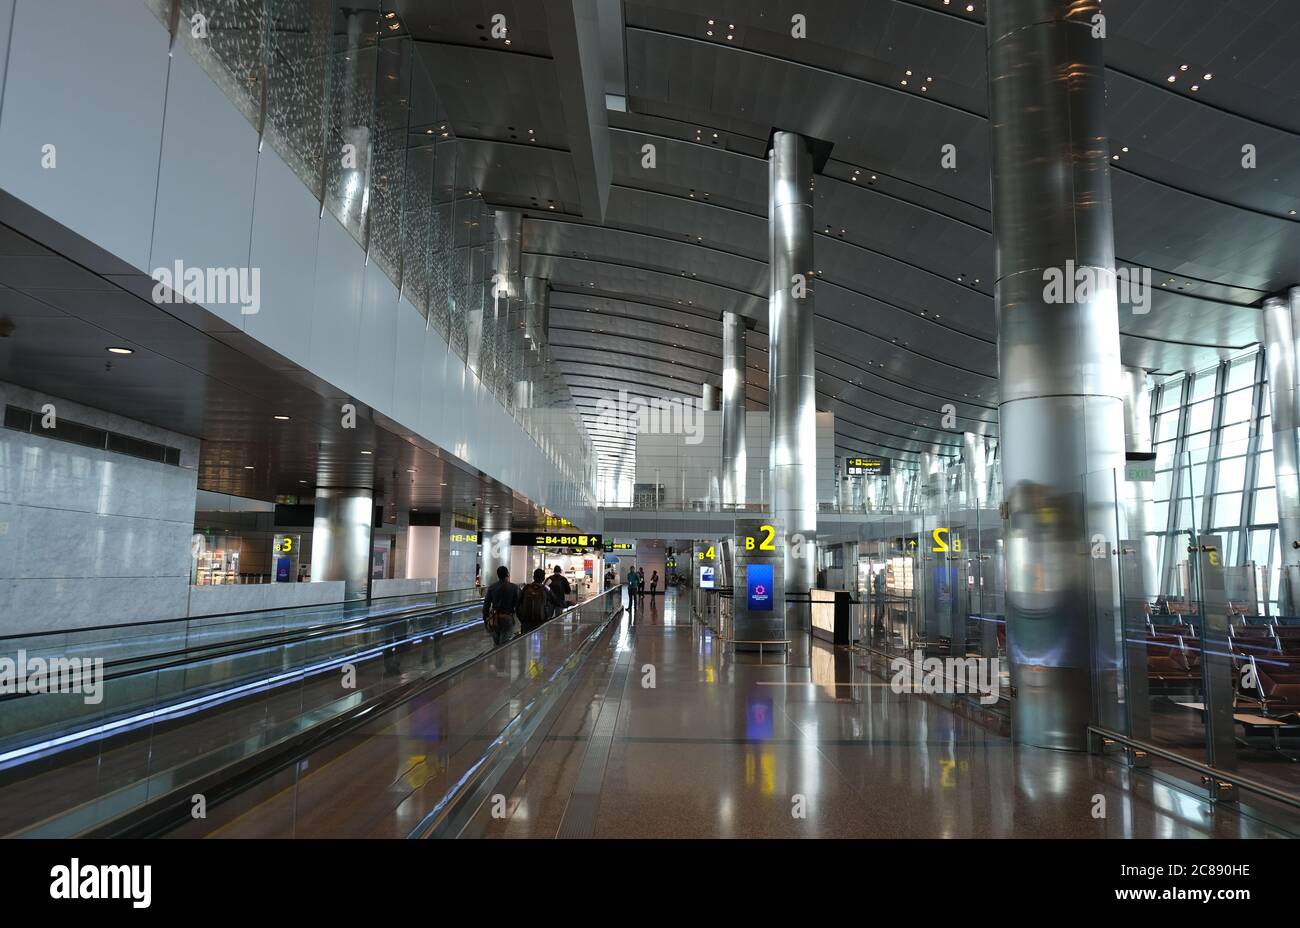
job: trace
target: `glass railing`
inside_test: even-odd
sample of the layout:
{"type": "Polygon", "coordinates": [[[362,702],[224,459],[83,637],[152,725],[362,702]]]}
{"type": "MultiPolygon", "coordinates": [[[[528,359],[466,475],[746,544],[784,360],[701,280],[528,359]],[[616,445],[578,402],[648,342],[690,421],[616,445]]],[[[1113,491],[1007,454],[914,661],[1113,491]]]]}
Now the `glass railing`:
{"type": "MultiPolygon", "coordinates": [[[[204,820],[192,819],[170,833],[175,836],[374,837],[427,837],[460,834],[474,809],[488,807],[479,792],[499,777],[529,741],[546,733],[542,724],[582,665],[582,657],[619,608],[623,588],[614,588],[563,612],[534,631],[462,662],[455,670],[348,735],[345,751],[328,744],[251,785],[246,791],[208,809],[204,820]],[[410,747],[397,769],[392,765],[394,744],[410,747]],[[340,803],[340,790],[347,790],[347,803],[340,803]]],[[[172,779],[165,776],[154,792],[175,787],[172,779]]],[[[420,660],[420,648],[406,653],[405,661],[420,660]]]]}
{"type": "MultiPolygon", "coordinates": [[[[1087,474],[1080,489],[1106,546],[1106,558],[1089,557],[1093,591],[1091,618],[1096,645],[1092,675],[1097,727],[1151,746],[1129,750],[1132,758],[1200,786],[1204,777],[1212,792],[1232,793],[1235,776],[1300,798],[1300,618],[1278,614],[1275,528],[1256,520],[1277,517],[1243,499],[1239,469],[1271,466],[1253,439],[1247,443],[1185,450],[1160,456],[1144,474],[1116,469],[1087,474]]],[[[1271,475],[1260,473],[1259,482],[1271,482],[1271,475]]]]}
{"type": "MultiPolygon", "coordinates": [[[[352,615],[350,620],[335,624],[301,623],[280,634],[245,639],[225,638],[221,648],[202,646],[167,657],[159,654],[80,679],[66,671],[79,665],[66,663],[62,691],[47,692],[31,687],[0,700],[0,831],[7,834],[65,810],[68,803],[101,796],[162,770],[180,770],[195,777],[255,746],[274,743],[288,732],[303,730],[412,678],[436,672],[483,651],[491,644],[481,633],[446,639],[449,634],[481,626],[481,604],[470,590],[453,603],[402,608],[385,607],[379,616],[352,615]]],[[[95,799],[91,812],[83,808],[72,818],[81,823],[108,810],[95,799]]],[[[30,653],[23,658],[29,671],[35,666],[30,653]]],[[[60,658],[47,650],[46,666],[60,658]]]]}

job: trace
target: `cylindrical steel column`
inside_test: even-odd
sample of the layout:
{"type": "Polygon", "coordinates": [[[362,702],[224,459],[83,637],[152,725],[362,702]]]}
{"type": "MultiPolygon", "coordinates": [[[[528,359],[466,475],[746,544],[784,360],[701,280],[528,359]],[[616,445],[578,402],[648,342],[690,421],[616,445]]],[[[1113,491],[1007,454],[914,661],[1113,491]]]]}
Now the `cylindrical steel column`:
{"type": "Polygon", "coordinates": [[[986,505],[988,488],[987,457],[984,436],[966,431],[963,436],[964,447],[963,456],[967,494],[966,504],[968,508],[979,508],[986,505]]]}
{"type": "Polygon", "coordinates": [[[1114,472],[1124,464],[1120,360],[1102,44],[1092,36],[1091,17],[1102,9],[1096,0],[1003,0],[988,7],[988,28],[999,364],[1001,465],[1006,505],[1006,605],[1010,670],[1013,686],[1012,729],[1015,742],[1060,749],[1084,750],[1092,708],[1091,610],[1114,611],[1119,602],[1102,602],[1099,590],[1116,591],[1117,583],[1095,584],[1092,570],[1114,570],[1111,557],[1100,563],[1088,556],[1090,534],[1099,534],[1115,545],[1114,472]],[[1077,299],[1055,296],[1046,286],[1056,273],[1073,282],[1081,270],[1097,282],[1077,299]]]}
{"type": "MultiPolygon", "coordinates": [[[[771,510],[785,533],[784,558],[785,591],[805,595],[813,587],[817,524],[814,293],[812,158],[807,140],[796,133],[776,131],[769,154],[769,394],[771,510]]],[[[806,626],[807,608],[790,610],[801,628],[806,626]]]]}
{"type": "MultiPolygon", "coordinates": [[[[503,566],[509,569],[511,565],[511,542],[512,510],[507,507],[485,507],[485,513],[481,524],[480,535],[482,574],[482,583],[484,588],[495,582],[497,568],[503,566]]],[[[521,583],[526,581],[513,578],[515,582],[521,583]]]]}
{"type": "Polygon", "coordinates": [[[706,382],[702,384],[701,401],[701,409],[706,412],[719,410],[719,400],[718,389],[711,383],[706,382]]]}
{"type": "Polygon", "coordinates": [[[316,491],[312,541],[311,576],[312,582],[344,580],[344,593],[346,600],[365,598],[369,587],[373,512],[373,490],[364,488],[334,488],[318,487],[316,491]]]}
{"type": "MultiPolygon", "coordinates": [[[[1297,446],[1297,428],[1300,424],[1300,406],[1297,402],[1297,354],[1294,336],[1296,319],[1287,298],[1273,297],[1265,300],[1263,313],[1266,358],[1270,396],[1281,565],[1278,611],[1282,616],[1300,615],[1300,549],[1294,545],[1300,538],[1300,457],[1297,446]]],[[[1292,300],[1300,311],[1300,288],[1292,291],[1292,300]]]]}
{"type": "Polygon", "coordinates": [[[722,409],[722,508],[743,508],[746,501],[747,483],[746,408],[745,398],[746,326],[744,318],[735,312],[722,312],[723,363],[722,409]]]}
{"type": "MultiPolygon", "coordinates": [[[[1127,595],[1144,597],[1149,600],[1159,593],[1158,538],[1146,534],[1155,528],[1152,493],[1153,484],[1146,481],[1126,481],[1128,527],[1130,539],[1139,547],[1142,588],[1127,595]]],[[[1125,451],[1146,454],[1152,451],[1150,395],[1147,372],[1143,368],[1124,365],[1122,374],[1125,429],[1125,451]]]]}

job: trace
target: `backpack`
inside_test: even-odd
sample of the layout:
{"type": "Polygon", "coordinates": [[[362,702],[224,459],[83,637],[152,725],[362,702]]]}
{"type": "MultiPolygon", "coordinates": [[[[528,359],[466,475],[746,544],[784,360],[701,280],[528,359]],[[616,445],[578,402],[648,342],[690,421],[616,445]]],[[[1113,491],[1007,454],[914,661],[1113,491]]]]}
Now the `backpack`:
{"type": "Polygon", "coordinates": [[[542,584],[530,583],[523,588],[519,609],[519,617],[522,624],[525,628],[533,628],[543,623],[547,618],[547,600],[546,589],[542,584]]]}

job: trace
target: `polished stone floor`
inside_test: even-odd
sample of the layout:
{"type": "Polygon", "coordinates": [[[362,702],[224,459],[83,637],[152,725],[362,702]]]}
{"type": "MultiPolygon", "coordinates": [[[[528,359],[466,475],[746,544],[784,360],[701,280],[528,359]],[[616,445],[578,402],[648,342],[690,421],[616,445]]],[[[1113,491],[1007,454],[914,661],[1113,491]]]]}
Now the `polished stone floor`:
{"type": "Polygon", "coordinates": [[[687,602],[671,594],[646,600],[599,631],[600,616],[566,624],[560,619],[466,667],[463,673],[298,764],[182,831],[194,836],[402,837],[457,796],[464,783],[492,767],[491,779],[449,832],[471,837],[1252,837],[1300,835],[1300,824],[1219,805],[1104,758],[1013,746],[1004,719],[958,697],[892,691],[886,669],[865,653],[815,644],[807,667],[788,666],[779,657],[738,654],[686,615],[687,602]],[[537,728],[502,747],[501,731],[536,707],[537,728]],[[486,757],[509,759],[497,769],[486,757]]]}
{"type": "Polygon", "coordinates": [[[1012,745],[999,720],[947,698],[892,692],[886,675],[871,672],[866,655],[815,644],[810,667],[798,668],[733,652],[685,616],[687,605],[670,595],[647,601],[591,659],[591,668],[507,800],[508,818],[493,818],[485,809],[469,832],[490,836],[552,836],[558,833],[613,837],[1255,837],[1290,833],[1130,772],[1111,760],[1012,745]],[[578,777],[593,767],[599,769],[595,810],[577,800],[592,789],[578,777]],[[599,725],[611,726],[612,737],[592,737],[599,725]],[[588,756],[593,747],[606,753],[593,760],[588,756]]]}

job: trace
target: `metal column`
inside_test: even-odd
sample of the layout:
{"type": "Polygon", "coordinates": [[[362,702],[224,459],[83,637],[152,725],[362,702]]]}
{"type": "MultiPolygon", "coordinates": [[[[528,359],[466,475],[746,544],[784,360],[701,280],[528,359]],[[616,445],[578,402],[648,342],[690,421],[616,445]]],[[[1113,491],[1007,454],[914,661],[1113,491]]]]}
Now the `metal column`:
{"type": "Polygon", "coordinates": [[[701,406],[702,410],[707,412],[719,410],[719,402],[718,389],[713,384],[705,382],[702,386],[701,401],[701,406]]]}
{"type": "MultiPolygon", "coordinates": [[[[815,272],[813,249],[812,157],[807,139],[795,133],[775,131],[769,156],[769,393],[771,508],[775,520],[784,530],[784,590],[806,596],[813,585],[817,526],[815,368],[813,281],[815,272]]],[[[790,610],[795,627],[787,626],[787,635],[793,639],[804,629],[807,610],[790,610]]]]}
{"type": "MultiPolygon", "coordinates": [[[[1158,593],[1158,539],[1146,533],[1155,529],[1152,496],[1153,484],[1145,481],[1127,482],[1127,508],[1129,536],[1139,548],[1142,577],[1142,588],[1132,592],[1153,599],[1158,593]]],[[[1147,372],[1142,368],[1123,366],[1123,395],[1125,422],[1125,452],[1150,453],[1153,449],[1151,430],[1151,401],[1147,372]]]]}
{"type": "Polygon", "coordinates": [[[1297,428],[1300,424],[1297,396],[1297,355],[1294,335],[1296,322],[1293,307],[1300,315],[1300,288],[1293,288],[1291,302],[1279,296],[1265,300],[1263,313],[1273,436],[1273,455],[1276,477],[1279,542],[1281,555],[1278,611],[1281,616],[1300,615],[1300,549],[1295,546],[1300,540],[1300,458],[1297,447],[1297,428]]]}
{"type": "MultiPolygon", "coordinates": [[[[1094,615],[1119,605],[1099,602],[1092,571],[1101,568],[1088,557],[1090,535],[1100,533],[1114,544],[1116,493],[1084,475],[1112,473],[1124,464],[1118,313],[1113,274],[1114,256],[1102,43],[1092,37],[1091,17],[1102,9],[1095,0],[1004,0],[988,8],[988,27],[999,356],[1001,465],[1007,516],[1006,545],[1008,654],[1013,687],[1012,731],[1015,742],[1060,749],[1085,750],[1092,705],[1090,626],[1094,615]],[[1095,275],[1099,283],[1083,300],[1050,302],[1045,286],[1050,269],[1073,278],[1078,268],[1095,275]]],[[[1119,586],[1115,582],[1102,590],[1110,597],[1119,586]]]]}
{"type": "MultiPolygon", "coordinates": [[[[511,564],[511,537],[512,509],[493,506],[486,508],[480,531],[482,574],[482,583],[484,590],[496,581],[497,568],[503,566],[509,569],[511,564]]],[[[517,578],[511,578],[516,583],[528,582],[517,578]]]]}
{"type": "MultiPolygon", "coordinates": [[[[1154,526],[1153,483],[1145,480],[1126,480],[1123,485],[1126,496],[1127,534],[1121,541],[1120,554],[1121,588],[1124,599],[1121,628],[1124,662],[1123,724],[1130,736],[1142,739],[1150,738],[1150,704],[1147,655],[1147,606],[1158,594],[1158,539],[1147,534],[1154,526]]],[[[1122,370],[1126,453],[1149,454],[1153,449],[1151,429],[1151,397],[1146,369],[1125,365],[1122,370]]]]}
{"type": "Polygon", "coordinates": [[[746,410],[745,398],[746,326],[744,318],[733,312],[722,312],[723,361],[722,411],[722,508],[743,508],[746,501],[747,487],[746,410]]]}
{"type": "Polygon", "coordinates": [[[369,587],[372,542],[373,490],[364,488],[334,488],[318,487],[316,491],[312,543],[311,576],[312,582],[344,580],[344,595],[347,600],[366,598],[369,587]]]}

